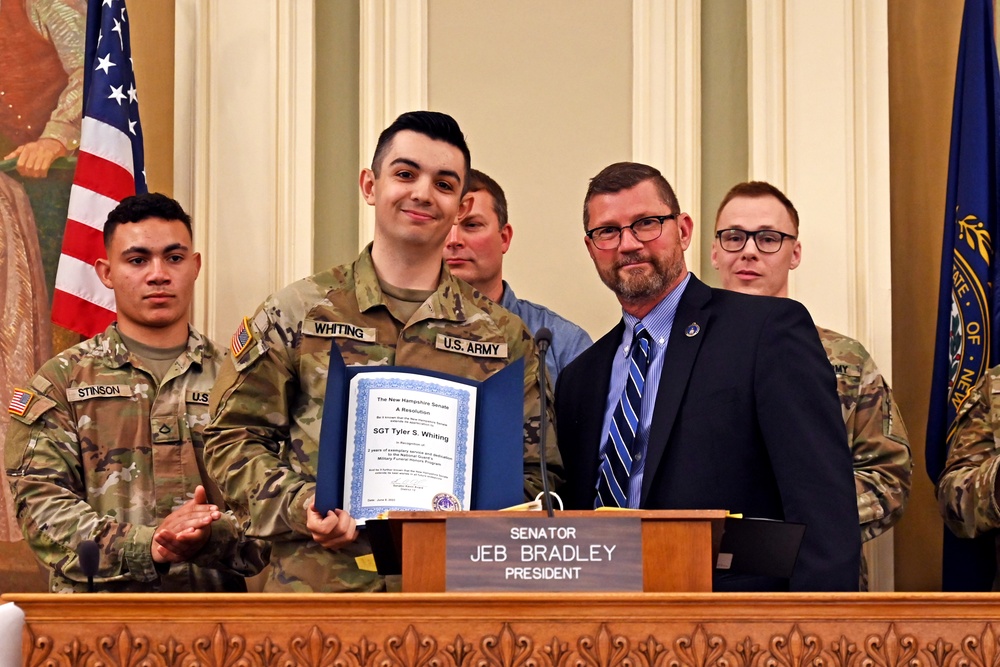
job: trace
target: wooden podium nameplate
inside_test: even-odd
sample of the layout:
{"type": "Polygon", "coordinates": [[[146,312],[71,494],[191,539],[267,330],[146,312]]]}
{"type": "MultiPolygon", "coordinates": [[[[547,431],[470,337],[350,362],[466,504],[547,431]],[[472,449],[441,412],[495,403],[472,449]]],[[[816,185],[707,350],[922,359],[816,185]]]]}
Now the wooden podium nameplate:
{"type": "Polygon", "coordinates": [[[643,591],[641,521],[638,517],[597,515],[574,518],[559,517],[550,518],[539,512],[510,514],[498,513],[492,517],[470,518],[459,515],[446,520],[446,591],[606,592],[619,591],[643,591]]]}
{"type": "MultiPolygon", "coordinates": [[[[710,592],[712,588],[712,573],[726,515],[725,510],[639,510],[618,512],[562,511],[554,513],[557,519],[589,519],[600,517],[609,521],[639,521],[642,550],[642,592],[710,592]]],[[[402,567],[402,589],[408,593],[447,591],[447,521],[458,516],[472,520],[484,520],[498,517],[536,519],[545,516],[538,512],[511,512],[475,511],[458,513],[413,511],[409,512],[390,512],[388,518],[393,527],[402,567]]]]}

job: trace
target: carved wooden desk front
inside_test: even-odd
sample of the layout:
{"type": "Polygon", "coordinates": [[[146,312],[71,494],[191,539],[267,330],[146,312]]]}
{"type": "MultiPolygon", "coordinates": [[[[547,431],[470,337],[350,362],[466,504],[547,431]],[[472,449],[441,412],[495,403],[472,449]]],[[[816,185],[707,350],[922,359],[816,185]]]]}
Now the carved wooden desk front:
{"type": "Polygon", "coordinates": [[[25,611],[24,664],[29,666],[216,667],[258,666],[409,667],[1000,667],[1000,597],[992,595],[912,594],[792,595],[682,594],[567,594],[171,595],[11,595],[3,596],[25,611]]]}

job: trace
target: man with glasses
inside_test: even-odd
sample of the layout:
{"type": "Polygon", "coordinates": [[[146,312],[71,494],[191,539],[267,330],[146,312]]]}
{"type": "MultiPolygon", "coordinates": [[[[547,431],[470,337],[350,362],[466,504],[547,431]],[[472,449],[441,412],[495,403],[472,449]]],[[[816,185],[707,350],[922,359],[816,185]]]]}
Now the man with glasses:
{"type": "MultiPolygon", "coordinates": [[[[867,541],[886,531],[901,517],[908,497],[912,464],[906,430],[890,389],[868,352],[857,340],[830,330],[817,327],[826,354],[837,375],[839,396],[854,467],[854,478],[862,541],[867,541]]],[[[718,209],[715,238],[712,249],[712,264],[719,272],[724,288],[744,293],[781,297],[788,297],[788,274],[801,262],[801,244],[798,239],[799,217],[795,207],[781,191],[769,183],[757,181],[737,184],[725,195],[718,209]]],[[[861,589],[868,590],[866,561],[862,556],[861,589]]]]}
{"type": "Polygon", "coordinates": [[[559,377],[556,392],[557,426],[566,479],[562,496],[568,507],[579,509],[605,506],[650,509],[724,509],[745,515],[806,524],[801,546],[790,580],[715,569],[715,591],[791,590],[796,591],[857,590],[860,544],[850,458],[835,389],[835,378],[805,307],[789,299],[757,298],[708,287],[688,272],[683,253],[690,243],[694,222],[680,208],[672,188],[656,169],[633,162],[609,165],[591,181],[584,203],[585,244],[603,281],[618,296],[624,320],[568,366],[559,377]]]}

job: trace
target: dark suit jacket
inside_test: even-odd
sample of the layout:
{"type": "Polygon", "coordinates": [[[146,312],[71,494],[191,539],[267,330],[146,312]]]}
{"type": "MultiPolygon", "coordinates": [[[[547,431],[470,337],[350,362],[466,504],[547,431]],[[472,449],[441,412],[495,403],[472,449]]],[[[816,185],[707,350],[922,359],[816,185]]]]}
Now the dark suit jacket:
{"type": "MultiPolygon", "coordinates": [[[[716,570],[715,590],[774,590],[813,591],[858,589],[860,534],[851,458],[836,388],[836,379],[807,310],[792,299],[750,296],[709,287],[692,276],[680,301],[670,335],[650,429],[641,498],[643,509],[724,509],[750,517],[764,517],[805,523],[806,530],[791,581],[733,575],[716,570]],[[694,322],[700,329],[696,335],[686,336],[685,329],[694,322]]],[[[566,479],[561,493],[568,510],[594,507],[602,430],[613,356],[622,338],[625,323],[621,323],[576,359],[559,375],[556,393],[556,423],[566,479]]]]}

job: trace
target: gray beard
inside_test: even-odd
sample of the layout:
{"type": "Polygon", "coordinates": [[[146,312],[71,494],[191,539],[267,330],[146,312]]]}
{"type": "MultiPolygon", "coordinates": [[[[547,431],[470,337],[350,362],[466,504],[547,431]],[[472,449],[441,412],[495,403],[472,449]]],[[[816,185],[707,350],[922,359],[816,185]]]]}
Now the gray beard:
{"type": "Polygon", "coordinates": [[[641,253],[624,254],[609,271],[599,271],[601,279],[615,294],[620,300],[628,302],[643,301],[663,295],[680,275],[683,269],[683,255],[678,253],[679,257],[663,257],[651,256],[647,258],[641,253]],[[623,274],[620,270],[621,266],[637,261],[650,261],[654,270],[652,274],[641,274],[635,275],[623,274]]]}

